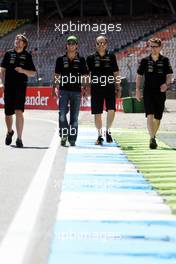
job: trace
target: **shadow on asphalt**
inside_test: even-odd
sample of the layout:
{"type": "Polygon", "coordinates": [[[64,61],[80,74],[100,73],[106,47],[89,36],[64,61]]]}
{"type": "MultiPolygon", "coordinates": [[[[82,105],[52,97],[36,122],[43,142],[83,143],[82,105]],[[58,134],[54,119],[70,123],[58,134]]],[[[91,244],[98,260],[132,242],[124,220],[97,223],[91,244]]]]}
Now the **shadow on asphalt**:
{"type": "MultiPolygon", "coordinates": [[[[37,149],[41,150],[45,149],[49,149],[49,147],[44,147],[30,146],[25,146],[22,148],[21,149],[37,149]]],[[[15,145],[11,145],[12,148],[16,148],[20,149],[21,148],[19,148],[15,145]]]]}

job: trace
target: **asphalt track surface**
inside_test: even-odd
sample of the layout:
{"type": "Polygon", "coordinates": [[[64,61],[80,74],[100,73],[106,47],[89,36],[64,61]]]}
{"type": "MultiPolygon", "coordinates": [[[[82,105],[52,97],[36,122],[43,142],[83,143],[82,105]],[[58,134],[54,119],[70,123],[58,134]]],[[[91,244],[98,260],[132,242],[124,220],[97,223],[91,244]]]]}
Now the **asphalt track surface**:
{"type": "MultiPolygon", "coordinates": [[[[59,138],[57,135],[57,111],[35,111],[31,110],[25,112],[25,126],[23,138],[24,144],[24,149],[17,149],[15,146],[15,135],[13,138],[13,142],[11,146],[4,146],[4,140],[6,132],[5,128],[3,111],[1,109],[0,114],[0,162],[0,199],[1,203],[0,210],[0,227],[1,225],[0,239],[1,243],[6,236],[9,228],[15,217],[33,181],[45,155],[50,148],[51,141],[55,136],[54,143],[56,146],[54,157],[50,162],[50,169],[48,179],[46,182],[45,190],[35,224],[35,229],[33,238],[28,246],[28,250],[25,254],[25,264],[31,263],[42,264],[48,263],[48,258],[50,254],[50,249],[53,237],[53,227],[57,212],[57,208],[60,198],[60,194],[66,161],[68,148],[62,148],[59,144],[59,138]]],[[[175,132],[176,130],[175,111],[164,114],[165,115],[161,129],[160,137],[172,146],[176,147],[175,132]]],[[[129,115],[121,114],[118,113],[114,125],[116,127],[141,128],[145,128],[145,120],[142,114],[129,115]]],[[[90,113],[80,113],[80,124],[89,127],[94,123],[90,113]]],[[[31,198],[31,202],[26,210],[30,212],[34,205],[31,198]]],[[[2,263],[6,263],[4,258],[2,263]]]]}
{"type": "MultiPolygon", "coordinates": [[[[1,110],[1,115],[0,119],[1,125],[1,130],[0,134],[1,136],[0,157],[0,199],[1,203],[0,210],[0,223],[1,229],[0,238],[1,242],[6,235],[7,231],[19,208],[33,180],[45,154],[49,149],[51,141],[57,129],[57,112],[51,112],[52,119],[46,113],[38,113],[31,111],[25,113],[25,125],[23,139],[24,137],[24,149],[19,149],[15,147],[15,142],[16,138],[14,134],[12,146],[4,146],[4,138],[6,133],[5,129],[3,112],[1,110]]],[[[47,183],[45,195],[44,195],[40,210],[35,227],[38,227],[35,233],[35,237],[32,242],[31,253],[35,260],[33,263],[47,263],[48,245],[51,238],[52,228],[57,204],[59,197],[58,187],[62,180],[65,163],[65,157],[67,149],[63,148],[61,149],[59,145],[59,138],[57,134],[56,139],[56,144],[58,140],[58,147],[51,165],[52,165],[49,180],[47,183]],[[34,253],[32,250],[36,248],[36,243],[38,250],[34,253]],[[38,262],[38,256],[40,260],[38,262]]],[[[30,203],[31,209],[35,205],[30,203]]]]}

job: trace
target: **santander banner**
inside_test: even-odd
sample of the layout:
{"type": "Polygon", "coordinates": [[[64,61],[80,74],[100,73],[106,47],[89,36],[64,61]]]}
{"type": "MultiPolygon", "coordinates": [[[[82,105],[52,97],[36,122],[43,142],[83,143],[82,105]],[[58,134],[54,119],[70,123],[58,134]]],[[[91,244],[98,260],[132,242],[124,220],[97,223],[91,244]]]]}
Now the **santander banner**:
{"type": "MultiPolygon", "coordinates": [[[[50,87],[28,87],[27,90],[26,101],[25,105],[25,109],[31,109],[50,110],[57,110],[58,108],[58,99],[54,97],[51,96],[52,90],[52,88],[50,87]]],[[[91,107],[90,109],[91,102],[90,101],[90,96],[86,97],[82,96],[81,101],[81,105],[80,110],[85,111],[90,111],[91,107]]],[[[116,103],[116,107],[117,111],[123,111],[122,100],[123,99],[117,99],[116,103]]],[[[0,89],[0,108],[3,108],[4,104],[3,95],[0,89]]]]}

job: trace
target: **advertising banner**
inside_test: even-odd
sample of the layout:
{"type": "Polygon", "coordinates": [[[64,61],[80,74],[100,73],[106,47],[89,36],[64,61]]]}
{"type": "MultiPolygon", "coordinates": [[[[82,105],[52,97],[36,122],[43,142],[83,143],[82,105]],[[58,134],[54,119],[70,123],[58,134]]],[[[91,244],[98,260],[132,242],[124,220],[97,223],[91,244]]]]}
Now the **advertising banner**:
{"type": "MultiPolygon", "coordinates": [[[[52,88],[50,87],[28,87],[27,90],[26,101],[25,105],[25,109],[31,109],[50,110],[57,110],[58,108],[58,98],[54,97],[52,97],[52,88]]],[[[83,111],[90,111],[90,107],[91,103],[90,96],[86,97],[82,96],[81,101],[81,105],[80,110],[83,111]]],[[[123,99],[117,99],[116,102],[116,107],[117,111],[123,111],[122,100],[123,99]]],[[[3,108],[4,103],[3,96],[3,95],[0,89],[0,108],[3,108]]]]}

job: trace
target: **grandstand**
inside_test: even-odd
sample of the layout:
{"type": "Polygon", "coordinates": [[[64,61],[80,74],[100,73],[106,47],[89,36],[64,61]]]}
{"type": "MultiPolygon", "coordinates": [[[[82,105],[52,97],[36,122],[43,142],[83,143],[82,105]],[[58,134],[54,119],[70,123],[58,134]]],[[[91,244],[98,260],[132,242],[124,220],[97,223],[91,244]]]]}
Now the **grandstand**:
{"type": "Polygon", "coordinates": [[[0,37],[3,37],[7,34],[22,26],[23,25],[29,21],[27,20],[23,19],[20,19],[16,20],[4,20],[4,21],[0,23],[0,37]]]}
{"type": "MultiPolygon", "coordinates": [[[[95,39],[98,34],[105,33],[109,40],[109,49],[116,53],[119,66],[121,71],[121,75],[127,78],[129,82],[134,82],[137,65],[141,58],[145,56],[148,52],[146,41],[151,36],[156,35],[160,37],[164,42],[163,54],[167,55],[170,59],[175,73],[176,74],[175,52],[176,42],[176,29],[175,18],[172,14],[152,16],[150,15],[132,17],[130,16],[111,16],[112,10],[109,5],[105,10],[110,12],[109,15],[103,16],[94,16],[86,17],[82,16],[64,17],[64,11],[62,14],[62,19],[58,18],[55,14],[57,10],[53,11],[51,2],[50,5],[46,5],[51,1],[44,1],[45,6],[51,7],[49,16],[41,16],[38,25],[36,21],[31,22],[31,21],[25,19],[15,20],[6,20],[0,23],[0,61],[6,50],[7,50],[13,46],[14,38],[17,33],[25,33],[29,39],[29,46],[28,50],[32,53],[38,72],[38,76],[41,80],[39,85],[51,85],[56,57],[64,53],[65,51],[65,41],[68,34],[74,34],[78,36],[79,40],[79,51],[81,55],[86,56],[94,51],[95,47],[95,39]],[[101,28],[97,31],[81,31],[81,30],[73,32],[66,31],[63,33],[57,29],[57,25],[65,24],[69,24],[70,21],[76,25],[83,24],[88,24],[92,27],[95,23],[98,25],[104,25],[103,29],[109,25],[107,24],[121,24],[121,31],[110,31],[100,30],[101,28]]],[[[96,7],[91,0],[88,6],[89,13],[91,9],[91,5],[95,10],[96,7]]],[[[30,80],[32,85],[36,85],[36,79],[34,78],[30,80]]]]}
{"type": "MultiPolygon", "coordinates": [[[[141,58],[146,56],[150,53],[146,41],[145,37],[144,39],[129,47],[123,51],[118,53],[117,56],[117,60],[118,58],[120,68],[124,75],[128,77],[128,80],[134,82],[134,73],[136,72],[136,68],[141,58]],[[132,75],[132,80],[130,80],[129,73],[129,67],[131,67],[132,75]]],[[[150,37],[158,37],[162,39],[163,45],[162,54],[170,58],[170,61],[173,68],[174,74],[175,79],[176,77],[176,63],[175,59],[176,55],[176,25],[175,23],[171,25],[156,33],[151,35],[150,37]]]]}

